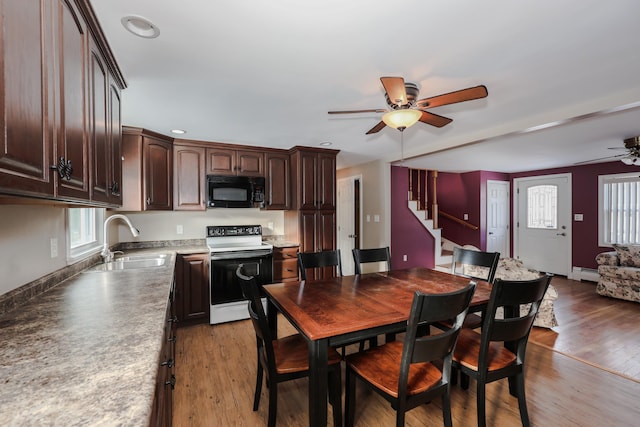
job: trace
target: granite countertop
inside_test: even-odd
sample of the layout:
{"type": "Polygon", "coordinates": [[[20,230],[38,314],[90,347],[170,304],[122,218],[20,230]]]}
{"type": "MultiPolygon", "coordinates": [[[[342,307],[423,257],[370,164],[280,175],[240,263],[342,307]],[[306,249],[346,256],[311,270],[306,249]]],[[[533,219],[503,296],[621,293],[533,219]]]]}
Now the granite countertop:
{"type": "Polygon", "coordinates": [[[3,425],[105,425],[140,426],[149,423],[170,290],[172,285],[176,253],[195,253],[208,251],[202,247],[163,248],[127,251],[126,255],[144,253],[165,253],[170,257],[164,266],[131,270],[101,272],[85,270],[0,318],[2,341],[0,348],[0,417],[3,425]]]}
{"type": "Polygon", "coordinates": [[[271,244],[276,248],[299,247],[299,243],[293,242],[292,241],[278,240],[265,239],[264,242],[271,244]]]}

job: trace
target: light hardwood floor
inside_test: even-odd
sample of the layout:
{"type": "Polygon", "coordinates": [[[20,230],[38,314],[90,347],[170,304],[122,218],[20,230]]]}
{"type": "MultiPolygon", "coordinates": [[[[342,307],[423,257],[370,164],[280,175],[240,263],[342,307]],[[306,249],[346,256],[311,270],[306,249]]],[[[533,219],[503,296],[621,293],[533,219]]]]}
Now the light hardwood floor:
{"type": "MultiPolygon", "coordinates": [[[[554,305],[560,326],[550,330],[534,327],[527,352],[526,386],[529,415],[533,426],[626,426],[639,425],[640,411],[637,404],[640,397],[640,304],[597,296],[594,283],[572,281],[556,276],[552,282],[559,292],[559,298],[554,305]]],[[[250,321],[240,321],[216,326],[200,325],[178,329],[173,424],[177,426],[266,426],[268,399],[264,388],[259,411],[251,411],[255,378],[255,339],[250,321]]],[[[305,426],[308,422],[306,378],[279,385],[277,425],[282,426],[305,426]]],[[[487,425],[499,427],[520,425],[517,400],[509,395],[507,381],[499,381],[487,387],[487,425]]],[[[385,400],[359,386],[356,405],[356,426],[395,426],[395,414],[385,400]]],[[[451,393],[453,425],[463,427],[476,425],[475,381],[471,380],[469,391],[454,386],[451,393]]],[[[440,400],[409,411],[406,426],[442,425],[440,400]]],[[[295,332],[283,318],[279,323],[279,336],[295,332]]]]}

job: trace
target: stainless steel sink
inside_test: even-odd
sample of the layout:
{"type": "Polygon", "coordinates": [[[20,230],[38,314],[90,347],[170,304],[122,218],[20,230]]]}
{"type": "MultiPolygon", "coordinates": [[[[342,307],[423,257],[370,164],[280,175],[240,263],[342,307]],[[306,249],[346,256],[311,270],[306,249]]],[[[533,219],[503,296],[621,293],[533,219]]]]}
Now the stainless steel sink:
{"type": "Polygon", "coordinates": [[[107,271],[126,270],[147,268],[160,267],[164,266],[168,260],[168,256],[165,254],[157,254],[153,255],[138,255],[126,256],[118,258],[113,261],[97,265],[89,270],[91,271],[107,271]]]}

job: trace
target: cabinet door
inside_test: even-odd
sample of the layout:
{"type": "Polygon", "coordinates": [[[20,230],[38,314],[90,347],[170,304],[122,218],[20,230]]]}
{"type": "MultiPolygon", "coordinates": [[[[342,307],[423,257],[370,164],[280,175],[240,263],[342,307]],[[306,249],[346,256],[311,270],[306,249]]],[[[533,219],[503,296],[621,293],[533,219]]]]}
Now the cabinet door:
{"type": "Polygon", "coordinates": [[[112,154],[110,146],[111,142],[108,134],[110,130],[108,118],[109,106],[108,108],[109,93],[108,72],[93,38],[90,38],[89,77],[89,103],[90,109],[89,132],[92,149],[92,200],[106,203],[110,200],[109,195],[111,158],[112,154]]]}
{"type": "Polygon", "coordinates": [[[299,195],[299,209],[317,209],[317,197],[316,193],[317,189],[318,157],[316,153],[312,152],[302,152],[299,159],[300,163],[300,176],[298,177],[299,195]]]}
{"type": "Polygon", "coordinates": [[[289,154],[266,153],[266,172],[265,176],[267,191],[266,209],[279,210],[285,210],[290,209],[290,179],[289,154]]]}
{"type": "Polygon", "coordinates": [[[222,175],[236,175],[236,159],[235,150],[212,148],[207,148],[206,153],[206,162],[207,174],[222,175]]]}
{"type": "Polygon", "coordinates": [[[176,264],[176,299],[177,313],[179,324],[187,322],[194,323],[205,323],[209,321],[210,312],[209,281],[209,274],[208,261],[210,254],[179,255],[176,264]]]}
{"type": "Polygon", "coordinates": [[[59,60],[56,66],[56,105],[58,121],[57,125],[58,139],[56,157],[56,162],[60,160],[73,168],[70,175],[58,180],[57,195],[63,198],[73,198],[85,200],[89,200],[89,147],[86,129],[87,121],[87,73],[88,39],[86,26],[78,12],[69,0],[58,0],[58,14],[55,27],[57,31],[57,51],[56,56],[59,60]]]}
{"type": "Polygon", "coordinates": [[[143,137],[143,158],[144,194],[144,210],[172,210],[172,147],[170,143],[152,138],[147,137],[143,137]]]}
{"type": "Polygon", "coordinates": [[[336,212],[333,210],[328,210],[326,211],[317,211],[317,218],[316,243],[318,250],[334,250],[336,247],[336,212]]]}
{"type": "Polygon", "coordinates": [[[236,174],[242,176],[255,176],[260,177],[264,176],[264,153],[256,151],[236,151],[236,174]]]}
{"type": "Polygon", "coordinates": [[[174,145],[174,210],[189,210],[204,211],[206,208],[205,199],[206,195],[205,184],[205,147],[200,147],[184,146],[174,145]]]}
{"type": "Polygon", "coordinates": [[[53,50],[52,31],[49,27],[52,22],[52,3],[33,1],[1,1],[0,8],[2,31],[0,31],[0,113],[0,192],[14,194],[54,195],[54,174],[50,167],[53,163],[52,159],[53,129],[51,122],[52,116],[52,98],[47,96],[47,92],[52,89],[52,80],[47,73],[46,63],[53,61],[51,55],[53,50]]]}
{"type": "Polygon", "coordinates": [[[319,154],[318,157],[317,191],[318,198],[317,203],[317,207],[320,209],[335,209],[336,179],[336,164],[335,155],[331,155],[319,154]]]}
{"type": "Polygon", "coordinates": [[[110,141],[109,145],[111,150],[110,161],[109,188],[108,186],[110,204],[118,206],[122,204],[122,194],[121,190],[122,182],[122,133],[120,88],[114,83],[110,81],[109,90],[109,109],[110,107],[108,137],[110,141]]]}

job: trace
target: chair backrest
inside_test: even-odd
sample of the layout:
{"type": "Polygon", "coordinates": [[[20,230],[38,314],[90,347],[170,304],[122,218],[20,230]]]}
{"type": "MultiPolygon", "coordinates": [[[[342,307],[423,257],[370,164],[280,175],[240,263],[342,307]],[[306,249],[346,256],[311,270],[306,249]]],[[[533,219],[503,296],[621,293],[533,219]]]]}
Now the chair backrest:
{"type": "Polygon", "coordinates": [[[500,253],[496,252],[485,252],[454,247],[453,255],[453,259],[451,267],[451,273],[470,278],[486,281],[492,283],[494,279],[498,264],[500,253]]]}
{"type": "Polygon", "coordinates": [[[518,360],[524,360],[526,346],[531,329],[543,298],[553,276],[546,273],[535,280],[517,281],[512,281],[496,279],[493,284],[489,303],[483,317],[482,334],[478,365],[486,367],[486,359],[490,343],[497,342],[509,343],[509,347],[516,355],[518,360]],[[496,312],[500,307],[504,311],[501,319],[496,318],[496,312]]]}
{"type": "Polygon", "coordinates": [[[391,271],[391,259],[389,247],[381,247],[383,248],[363,249],[359,249],[355,248],[351,250],[353,255],[355,266],[355,274],[362,274],[361,267],[361,263],[380,262],[386,261],[387,265],[387,271],[391,271]]]}
{"type": "Polygon", "coordinates": [[[425,294],[417,291],[414,296],[405,336],[398,389],[401,394],[406,391],[410,364],[443,360],[443,370],[442,383],[446,384],[450,378],[452,354],[461,328],[476,287],[476,283],[472,281],[464,288],[458,291],[442,294],[425,294]],[[438,322],[443,332],[419,337],[419,331],[426,325],[430,325],[438,322]],[[447,329],[441,322],[446,322],[455,319],[451,327],[447,329]]]}
{"type": "Polygon", "coordinates": [[[273,344],[273,338],[268,325],[268,321],[261,300],[259,287],[254,276],[245,276],[242,263],[236,268],[236,275],[240,284],[243,297],[248,300],[248,310],[254,329],[256,336],[258,355],[267,366],[270,375],[274,374],[276,369],[275,364],[275,358],[273,344]]]}
{"type": "Polygon", "coordinates": [[[337,275],[342,277],[341,257],[339,248],[338,250],[327,251],[298,253],[298,262],[302,281],[307,279],[306,270],[312,268],[335,267],[337,268],[337,275]]]}

